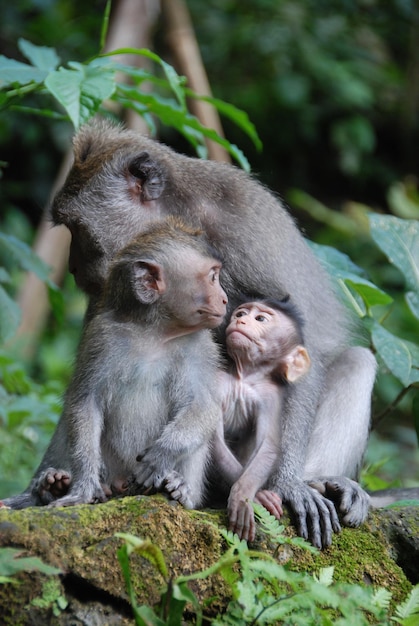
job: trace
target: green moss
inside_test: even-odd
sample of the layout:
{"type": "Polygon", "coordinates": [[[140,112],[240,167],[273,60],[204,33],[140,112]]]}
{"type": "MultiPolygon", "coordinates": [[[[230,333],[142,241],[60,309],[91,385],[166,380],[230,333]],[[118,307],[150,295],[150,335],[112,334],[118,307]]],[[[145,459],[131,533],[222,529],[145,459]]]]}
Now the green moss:
{"type": "MultiPolygon", "coordinates": [[[[19,547],[26,554],[40,557],[43,561],[70,573],[83,585],[85,581],[118,602],[129,601],[116,552],[123,541],[115,536],[116,532],[129,533],[152,541],[160,547],[171,575],[176,576],[204,570],[218,560],[223,551],[224,541],[216,526],[225,527],[226,519],[225,512],[213,511],[185,511],[182,507],[169,505],[163,497],[148,497],[128,497],[93,506],[87,505],[68,508],[34,508],[21,511],[0,510],[0,545],[19,547]]],[[[287,544],[278,550],[278,561],[298,571],[317,572],[324,567],[334,566],[334,580],[385,587],[392,591],[394,602],[403,600],[412,586],[394,559],[395,549],[389,538],[398,529],[417,534],[418,515],[404,510],[403,514],[393,511],[390,518],[383,512],[371,514],[368,524],[359,529],[345,529],[333,538],[333,546],[316,554],[287,544]]],[[[35,572],[19,576],[21,586],[0,585],[0,614],[10,616],[4,625],[26,623],[21,617],[23,608],[35,597],[41,597],[45,578],[35,572]]],[[[131,555],[132,581],[139,604],[153,604],[158,601],[164,582],[154,567],[140,555],[131,555]]],[[[216,596],[213,610],[224,608],[231,598],[231,591],[218,575],[208,579],[196,581],[190,586],[200,601],[216,596]]],[[[276,546],[260,533],[254,547],[272,553],[276,546]]],[[[286,534],[291,535],[295,532],[285,517],[286,534]]],[[[67,595],[71,609],[77,600],[67,595]]]]}

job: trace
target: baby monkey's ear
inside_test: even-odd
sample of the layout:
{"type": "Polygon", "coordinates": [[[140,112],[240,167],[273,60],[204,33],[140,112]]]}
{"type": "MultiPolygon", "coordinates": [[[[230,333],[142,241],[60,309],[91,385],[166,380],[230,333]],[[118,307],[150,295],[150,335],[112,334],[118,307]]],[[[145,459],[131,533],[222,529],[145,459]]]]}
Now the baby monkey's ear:
{"type": "Polygon", "coordinates": [[[300,378],[306,374],[310,367],[310,359],[306,349],[302,346],[298,345],[286,356],[284,364],[283,376],[288,382],[293,383],[300,379],[300,378]]]}

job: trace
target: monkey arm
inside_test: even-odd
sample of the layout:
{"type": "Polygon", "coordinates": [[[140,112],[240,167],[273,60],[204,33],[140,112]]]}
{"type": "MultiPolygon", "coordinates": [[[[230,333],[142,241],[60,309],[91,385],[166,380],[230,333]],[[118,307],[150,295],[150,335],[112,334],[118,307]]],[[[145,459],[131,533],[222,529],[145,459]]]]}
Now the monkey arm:
{"type": "Polygon", "coordinates": [[[213,460],[221,474],[229,486],[233,485],[240,477],[243,471],[243,467],[227,445],[224,438],[224,429],[223,420],[220,420],[217,426],[217,429],[213,439],[212,456],[213,460]]]}
{"type": "Polygon", "coordinates": [[[235,532],[244,540],[253,541],[255,534],[255,524],[253,508],[251,503],[255,499],[267,508],[276,517],[282,516],[281,500],[277,495],[271,492],[260,492],[260,498],[257,498],[257,493],[267,481],[278,459],[279,423],[278,416],[281,410],[282,398],[282,390],[276,385],[266,382],[261,393],[255,418],[255,448],[250,458],[246,464],[240,476],[232,486],[228,500],[229,528],[235,532]]]}
{"type": "MultiPolygon", "coordinates": [[[[184,460],[194,454],[200,449],[211,441],[217,424],[221,419],[221,410],[220,403],[213,396],[210,389],[206,389],[197,387],[194,391],[195,395],[193,399],[178,410],[174,418],[165,426],[157,439],[137,458],[139,464],[135,471],[135,477],[138,484],[145,488],[161,489],[163,482],[167,479],[167,475],[174,470],[178,471],[184,460]]],[[[190,396],[190,392],[186,397],[190,396]]]]}
{"type": "Polygon", "coordinates": [[[336,509],[333,503],[303,481],[303,477],[308,445],[316,418],[316,407],[312,399],[318,398],[317,387],[321,388],[321,382],[313,367],[304,379],[292,386],[281,415],[281,431],[279,457],[278,464],[271,477],[269,487],[281,496],[284,503],[288,506],[296,524],[298,533],[304,538],[309,540],[317,547],[322,548],[331,545],[333,532],[340,532],[340,525],[336,509]]]}

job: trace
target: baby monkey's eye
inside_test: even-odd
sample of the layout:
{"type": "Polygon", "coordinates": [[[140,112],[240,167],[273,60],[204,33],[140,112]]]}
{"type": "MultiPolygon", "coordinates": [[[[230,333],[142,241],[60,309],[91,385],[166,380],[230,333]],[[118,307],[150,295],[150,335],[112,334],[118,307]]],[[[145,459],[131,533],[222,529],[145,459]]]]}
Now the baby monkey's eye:
{"type": "Polygon", "coordinates": [[[247,314],[247,312],[243,310],[239,311],[235,314],[236,319],[237,318],[241,318],[240,317],[248,315],[247,314]]]}
{"type": "Polygon", "coordinates": [[[256,321],[263,322],[268,321],[268,318],[263,315],[257,315],[255,318],[256,321]]]}

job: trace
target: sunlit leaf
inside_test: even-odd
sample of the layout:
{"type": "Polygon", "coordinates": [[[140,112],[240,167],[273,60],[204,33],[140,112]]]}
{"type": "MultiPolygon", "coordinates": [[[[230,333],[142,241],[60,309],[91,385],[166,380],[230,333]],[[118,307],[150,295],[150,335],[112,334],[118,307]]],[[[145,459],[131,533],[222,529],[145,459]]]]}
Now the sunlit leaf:
{"type": "Polygon", "coordinates": [[[60,67],[57,71],[50,73],[45,81],[45,85],[67,112],[76,130],[97,112],[103,100],[111,97],[115,89],[114,75],[115,71],[112,67],[97,64],[84,65],[74,62],[69,64],[70,69],[60,67]]]}
{"type": "Polygon", "coordinates": [[[42,83],[48,74],[48,72],[21,62],[8,58],[3,55],[0,55],[0,89],[13,84],[25,85],[32,83],[42,83]]]}
{"type": "Polygon", "coordinates": [[[43,46],[38,46],[22,38],[18,39],[18,46],[23,55],[36,67],[41,70],[50,71],[56,69],[60,61],[55,49],[43,46]]]}
{"type": "Polygon", "coordinates": [[[356,280],[350,279],[346,279],[346,284],[356,291],[362,298],[368,308],[390,304],[394,300],[391,296],[369,281],[359,278],[356,280]]]}

